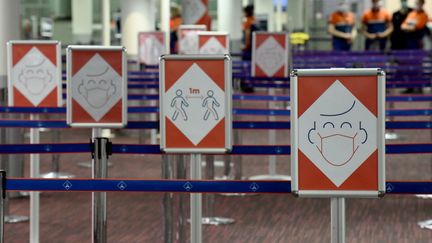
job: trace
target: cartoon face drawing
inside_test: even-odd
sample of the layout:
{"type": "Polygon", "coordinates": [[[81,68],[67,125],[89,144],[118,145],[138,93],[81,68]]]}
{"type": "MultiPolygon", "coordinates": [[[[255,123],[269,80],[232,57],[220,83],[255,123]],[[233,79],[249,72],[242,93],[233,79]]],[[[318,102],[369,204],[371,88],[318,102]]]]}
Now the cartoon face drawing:
{"type": "Polygon", "coordinates": [[[323,118],[322,120],[313,122],[313,126],[308,133],[308,139],[310,143],[315,145],[317,149],[327,163],[334,166],[343,166],[351,160],[361,145],[367,142],[368,138],[368,134],[366,129],[362,127],[362,121],[349,121],[348,119],[350,111],[354,109],[357,101],[353,101],[349,109],[340,113],[334,114],[328,113],[319,115],[323,118]]]}
{"type": "Polygon", "coordinates": [[[53,82],[53,75],[50,70],[44,68],[44,63],[47,59],[41,59],[40,63],[32,64],[25,64],[19,73],[18,77],[18,81],[21,82],[24,87],[33,95],[40,95],[45,89],[50,82],[53,82]]]}
{"type": "Polygon", "coordinates": [[[282,67],[286,64],[287,60],[284,59],[286,53],[286,49],[285,49],[276,41],[274,37],[270,36],[261,44],[256,48],[255,53],[255,62],[262,70],[267,76],[272,76],[282,67]]]}
{"type": "Polygon", "coordinates": [[[87,79],[83,79],[78,87],[79,93],[85,98],[89,105],[94,108],[98,109],[102,107],[107,104],[110,98],[116,91],[116,87],[111,77],[104,75],[108,72],[109,68],[108,65],[105,70],[101,73],[87,74],[87,79]]]}
{"type": "Polygon", "coordinates": [[[299,127],[299,150],[337,186],[339,186],[360,166],[377,150],[377,117],[345,86],[339,80],[335,80],[299,117],[298,121],[299,127]]]}

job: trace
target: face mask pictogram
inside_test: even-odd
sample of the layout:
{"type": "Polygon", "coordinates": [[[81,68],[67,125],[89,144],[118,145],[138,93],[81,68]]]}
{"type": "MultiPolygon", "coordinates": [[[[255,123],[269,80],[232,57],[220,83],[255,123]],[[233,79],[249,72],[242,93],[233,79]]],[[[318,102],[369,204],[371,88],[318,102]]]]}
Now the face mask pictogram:
{"type": "Polygon", "coordinates": [[[114,95],[116,92],[116,87],[113,82],[113,80],[108,80],[104,79],[103,75],[109,70],[108,66],[103,73],[94,75],[88,75],[90,80],[82,80],[80,85],[78,87],[78,91],[85,99],[90,106],[96,109],[101,108],[107,104],[113,94],[114,95]]]}
{"type": "Polygon", "coordinates": [[[320,147],[317,146],[317,148],[320,152],[324,159],[330,164],[334,166],[342,166],[349,162],[353,157],[359,146],[355,146],[355,139],[357,136],[357,132],[353,137],[341,134],[334,134],[323,137],[318,133],[318,135],[320,138],[320,147]],[[339,151],[336,153],[332,152],[334,151],[339,151]]]}
{"type": "Polygon", "coordinates": [[[30,94],[35,95],[39,95],[43,93],[49,83],[53,81],[53,76],[50,71],[44,68],[44,64],[45,60],[42,60],[42,62],[36,65],[25,65],[25,68],[21,70],[18,76],[18,81],[22,83],[22,84],[27,90],[30,94]]]}

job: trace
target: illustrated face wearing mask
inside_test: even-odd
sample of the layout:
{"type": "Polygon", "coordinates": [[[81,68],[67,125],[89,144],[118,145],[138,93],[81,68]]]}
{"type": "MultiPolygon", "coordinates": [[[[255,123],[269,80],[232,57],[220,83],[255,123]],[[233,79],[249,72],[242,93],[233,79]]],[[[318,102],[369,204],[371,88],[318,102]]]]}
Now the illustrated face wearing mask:
{"type": "Polygon", "coordinates": [[[331,165],[336,166],[342,166],[350,162],[361,145],[366,143],[368,139],[368,134],[366,130],[362,125],[361,121],[351,121],[345,120],[346,116],[355,106],[355,102],[354,101],[349,110],[338,114],[321,114],[322,120],[313,122],[313,126],[308,133],[308,139],[311,144],[315,145],[324,160],[331,165]]]}
{"type": "Polygon", "coordinates": [[[102,108],[103,106],[107,104],[110,99],[112,95],[116,93],[116,87],[110,77],[106,75],[110,67],[106,67],[106,69],[101,73],[87,75],[87,79],[83,79],[78,87],[79,93],[83,96],[90,106],[96,109],[102,108]]]}
{"type": "Polygon", "coordinates": [[[22,83],[29,93],[33,95],[38,95],[42,94],[45,89],[50,82],[53,82],[53,75],[49,70],[44,67],[45,59],[42,59],[40,63],[29,65],[25,65],[24,67],[20,72],[18,76],[18,81],[22,83]]]}

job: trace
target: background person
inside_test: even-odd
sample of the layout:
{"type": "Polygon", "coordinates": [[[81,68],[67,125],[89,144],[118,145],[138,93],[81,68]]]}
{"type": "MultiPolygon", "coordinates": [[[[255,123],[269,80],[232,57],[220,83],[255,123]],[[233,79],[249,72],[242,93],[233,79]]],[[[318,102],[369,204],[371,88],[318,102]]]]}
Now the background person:
{"type": "Polygon", "coordinates": [[[349,51],[355,38],[357,33],[355,26],[355,17],[353,13],[349,11],[349,5],[343,0],[338,6],[338,10],[332,13],[329,18],[328,22],[329,24],[328,28],[328,32],[332,35],[332,42],[333,50],[344,51],[349,51]]]}
{"type": "Polygon", "coordinates": [[[407,49],[407,43],[408,39],[406,34],[401,28],[402,23],[404,22],[408,15],[412,10],[413,9],[408,7],[407,0],[401,0],[400,2],[401,4],[401,8],[397,11],[393,13],[392,18],[392,22],[394,30],[393,31],[391,35],[391,49],[394,50],[402,50],[407,49]]]}
{"type": "Polygon", "coordinates": [[[254,15],[254,7],[253,5],[249,5],[243,8],[245,18],[244,19],[242,29],[243,27],[243,43],[244,45],[242,50],[242,54],[243,60],[251,60],[252,44],[252,33],[258,29],[254,15]]]}
{"type": "Polygon", "coordinates": [[[423,10],[423,6],[426,0],[416,0],[415,7],[414,11],[410,12],[404,21],[401,26],[402,31],[406,33],[408,38],[407,45],[407,49],[423,49],[423,44],[422,42],[423,38],[427,32],[427,27],[428,17],[427,13],[423,10]]]}
{"type": "Polygon", "coordinates": [[[362,19],[362,26],[361,31],[366,38],[365,45],[366,50],[374,50],[376,45],[379,45],[379,50],[384,51],[386,47],[387,37],[393,32],[393,27],[391,22],[391,18],[389,14],[386,10],[382,8],[382,2],[378,0],[372,0],[372,8],[368,10],[363,14],[362,19]]]}

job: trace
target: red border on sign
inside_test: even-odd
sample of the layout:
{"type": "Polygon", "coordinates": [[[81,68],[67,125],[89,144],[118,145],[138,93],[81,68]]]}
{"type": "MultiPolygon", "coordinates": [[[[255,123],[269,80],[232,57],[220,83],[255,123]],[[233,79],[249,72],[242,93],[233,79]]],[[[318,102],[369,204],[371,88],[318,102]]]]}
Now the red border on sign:
{"type": "MultiPolygon", "coordinates": [[[[175,83],[193,64],[196,64],[225,92],[225,60],[165,60],[164,63],[165,66],[164,71],[165,81],[164,79],[165,92],[169,90],[175,83]]],[[[174,149],[181,148],[185,149],[202,148],[220,148],[225,149],[225,118],[220,120],[216,126],[195,146],[170,120],[165,117],[165,141],[166,149],[174,149]]]]}
{"type": "MultiPolygon", "coordinates": [[[[376,76],[309,76],[303,77],[299,76],[297,84],[298,88],[297,107],[297,115],[298,119],[336,80],[340,81],[357,99],[361,101],[366,108],[377,117],[378,115],[378,80],[376,76]]],[[[308,158],[300,149],[297,149],[298,155],[298,190],[305,190],[378,190],[379,185],[378,180],[378,166],[379,162],[378,155],[378,150],[376,150],[338,187],[322,172],[308,158]]]]}
{"type": "MultiPolygon", "coordinates": [[[[58,67],[57,62],[57,43],[12,43],[11,47],[12,51],[12,68],[34,47],[38,49],[55,67],[58,67]]],[[[13,106],[22,107],[58,107],[58,86],[55,88],[36,106],[32,103],[12,84],[13,94],[13,106]]],[[[58,79],[57,70],[53,76],[56,80],[58,79]]],[[[11,82],[14,83],[15,79],[11,82]]],[[[58,84],[58,82],[55,83],[58,84]]]]}
{"type": "MultiPolygon", "coordinates": [[[[71,66],[72,72],[72,76],[78,72],[94,55],[98,54],[123,78],[122,68],[123,62],[123,54],[122,50],[72,50],[72,61],[71,66]]],[[[77,102],[72,97],[71,108],[71,123],[123,123],[123,96],[98,122],[77,102]]],[[[72,82],[72,78],[69,82],[72,82]]]]}
{"type": "Polygon", "coordinates": [[[214,38],[225,48],[227,48],[227,36],[225,35],[199,35],[199,48],[200,48],[205,45],[205,44],[209,39],[214,38]]]}
{"type": "MultiPolygon", "coordinates": [[[[282,48],[286,49],[287,48],[286,43],[286,38],[288,38],[286,34],[270,33],[258,33],[258,31],[255,35],[255,46],[254,51],[256,51],[260,46],[267,38],[272,37],[280,44],[282,48]]],[[[270,77],[285,77],[288,75],[285,73],[285,69],[286,69],[288,64],[286,59],[286,63],[270,77]]],[[[254,64],[255,70],[255,76],[258,77],[269,77],[256,63],[256,59],[254,64]]]]}

